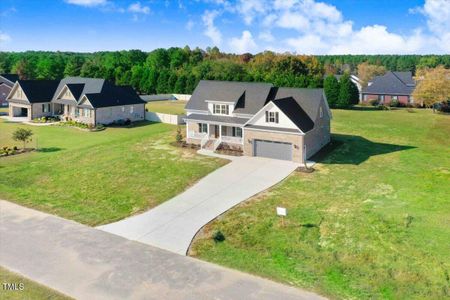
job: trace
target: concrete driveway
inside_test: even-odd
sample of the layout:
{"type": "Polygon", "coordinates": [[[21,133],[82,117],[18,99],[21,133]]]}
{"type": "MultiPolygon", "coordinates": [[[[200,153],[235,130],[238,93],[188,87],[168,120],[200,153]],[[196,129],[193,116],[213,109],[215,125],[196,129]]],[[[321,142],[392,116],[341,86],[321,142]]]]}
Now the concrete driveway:
{"type": "Polygon", "coordinates": [[[234,206],[256,194],[278,183],[294,171],[298,164],[288,161],[277,160],[255,157],[243,157],[233,157],[231,162],[205,177],[193,186],[181,194],[146,212],[123,220],[118,222],[98,227],[99,229],[130,239],[171,251],[185,256],[195,234],[207,223],[234,206]]]}
{"type": "MultiPolygon", "coordinates": [[[[256,299],[260,300],[269,299],[324,299],[318,295],[305,291],[187,257],[136,242],[67,220],[30,209],[5,201],[0,201],[0,265],[8,269],[61,292],[76,299],[175,299],[224,299],[256,299]]],[[[11,291],[12,295],[19,295],[20,291],[11,291]]],[[[7,295],[8,291],[1,292],[7,295]]]]}

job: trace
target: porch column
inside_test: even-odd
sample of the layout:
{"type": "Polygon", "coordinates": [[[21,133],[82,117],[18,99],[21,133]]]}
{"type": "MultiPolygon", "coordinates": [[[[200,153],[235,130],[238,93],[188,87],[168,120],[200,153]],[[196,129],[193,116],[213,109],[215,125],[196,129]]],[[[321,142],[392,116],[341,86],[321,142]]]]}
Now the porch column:
{"type": "Polygon", "coordinates": [[[222,136],[222,125],[219,125],[219,138],[223,137],[222,136]]]}
{"type": "Polygon", "coordinates": [[[211,124],[207,123],[207,135],[209,141],[210,135],[210,128],[211,124]]]}

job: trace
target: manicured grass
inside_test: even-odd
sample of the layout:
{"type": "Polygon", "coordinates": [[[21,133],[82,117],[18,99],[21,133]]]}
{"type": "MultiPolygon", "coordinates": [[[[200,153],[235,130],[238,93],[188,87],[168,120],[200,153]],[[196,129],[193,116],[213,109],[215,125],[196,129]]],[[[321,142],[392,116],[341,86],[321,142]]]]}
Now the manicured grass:
{"type": "Polygon", "coordinates": [[[8,107],[0,107],[0,113],[7,113],[8,111],[8,107]]]}
{"type": "Polygon", "coordinates": [[[161,113],[179,115],[185,114],[185,106],[187,102],[186,101],[176,100],[168,100],[166,101],[156,101],[150,102],[146,104],[146,107],[148,111],[161,113]]]}
{"type": "Polygon", "coordinates": [[[2,284],[0,288],[0,299],[7,300],[34,299],[61,300],[66,300],[73,299],[49,288],[27,279],[22,276],[12,272],[0,267],[0,284],[2,284]],[[2,286],[6,283],[10,284],[15,283],[17,288],[19,288],[19,283],[23,284],[23,290],[7,290],[2,286]]]}
{"type": "Polygon", "coordinates": [[[450,154],[450,116],[433,114],[429,111],[419,110],[411,114],[404,109],[389,111],[351,111],[335,110],[332,123],[333,147],[328,154],[316,157],[320,162],[313,173],[295,173],[274,188],[233,209],[208,225],[193,245],[192,254],[206,260],[319,292],[332,298],[353,299],[442,299],[450,297],[450,154]],[[276,206],[286,207],[288,212],[284,227],[275,213],[276,206]],[[226,241],[217,243],[212,241],[211,235],[216,230],[223,231],[226,241]]]}
{"type": "Polygon", "coordinates": [[[72,128],[56,126],[38,127],[5,122],[0,120],[0,147],[7,146],[22,145],[11,140],[11,133],[15,128],[24,127],[32,129],[35,135],[29,147],[38,145],[39,152],[0,158],[0,198],[8,200],[90,225],[97,225],[112,222],[155,206],[175,196],[200,179],[226,162],[223,160],[197,155],[195,150],[176,147],[170,144],[175,141],[176,126],[158,123],[142,123],[132,128],[111,128],[98,132],[87,132],[72,128]]]}

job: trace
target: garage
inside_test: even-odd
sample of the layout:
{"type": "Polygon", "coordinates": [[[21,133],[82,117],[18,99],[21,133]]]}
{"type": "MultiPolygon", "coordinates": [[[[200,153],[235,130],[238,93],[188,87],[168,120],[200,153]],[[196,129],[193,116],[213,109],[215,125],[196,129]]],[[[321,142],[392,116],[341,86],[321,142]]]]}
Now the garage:
{"type": "Polygon", "coordinates": [[[264,140],[254,140],[254,156],[264,157],[283,160],[287,160],[292,161],[292,144],[288,143],[272,141],[264,140]]]}
{"type": "Polygon", "coordinates": [[[12,112],[12,116],[15,117],[28,117],[28,111],[29,111],[27,107],[17,106],[11,105],[12,112]]]}

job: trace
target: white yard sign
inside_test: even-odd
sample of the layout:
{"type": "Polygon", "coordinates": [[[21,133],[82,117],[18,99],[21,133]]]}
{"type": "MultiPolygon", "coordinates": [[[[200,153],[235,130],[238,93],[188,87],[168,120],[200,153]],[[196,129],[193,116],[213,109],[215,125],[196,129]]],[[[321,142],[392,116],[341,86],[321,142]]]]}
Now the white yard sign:
{"type": "Polygon", "coordinates": [[[287,211],[286,208],[282,207],[277,207],[276,210],[278,216],[285,216],[287,215],[287,211]]]}

